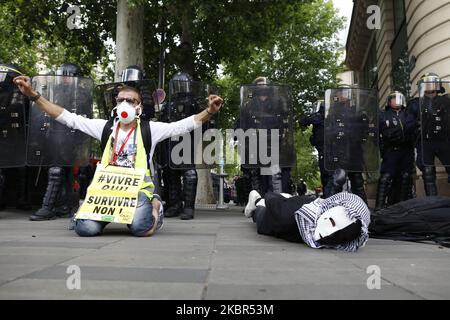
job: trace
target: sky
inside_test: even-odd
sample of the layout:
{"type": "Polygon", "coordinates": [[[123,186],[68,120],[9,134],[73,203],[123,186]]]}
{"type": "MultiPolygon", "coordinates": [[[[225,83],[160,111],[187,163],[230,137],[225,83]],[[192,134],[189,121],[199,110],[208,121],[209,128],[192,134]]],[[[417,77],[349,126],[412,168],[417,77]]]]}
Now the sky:
{"type": "Polygon", "coordinates": [[[339,9],[340,15],[345,17],[347,18],[346,27],[340,32],[339,37],[339,38],[343,47],[346,43],[347,37],[349,29],[351,18],[353,6],[353,0],[333,0],[333,3],[335,7],[339,9]]]}

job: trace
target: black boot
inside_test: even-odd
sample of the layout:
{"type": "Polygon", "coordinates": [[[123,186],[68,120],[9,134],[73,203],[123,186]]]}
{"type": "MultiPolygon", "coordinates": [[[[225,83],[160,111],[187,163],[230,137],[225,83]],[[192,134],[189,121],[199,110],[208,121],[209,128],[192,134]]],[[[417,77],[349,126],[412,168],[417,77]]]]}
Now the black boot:
{"type": "Polygon", "coordinates": [[[251,190],[255,190],[262,195],[264,194],[262,186],[261,176],[259,170],[260,169],[253,169],[249,170],[249,176],[251,184],[251,190]]]}
{"type": "Polygon", "coordinates": [[[183,184],[184,204],[184,208],[182,213],[180,217],[182,221],[183,220],[190,220],[194,219],[195,208],[195,204],[197,189],[198,178],[196,170],[192,169],[185,172],[183,178],[183,184]]]}
{"type": "Polygon", "coordinates": [[[409,173],[403,173],[401,177],[400,197],[400,202],[405,201],[406,201],[413,198],[413,176],[409,173]]]}
{"type": "Polygon", "coordinates": [[[386,207],[386,200],[390,192],[392,183],[392,178],[390,174],[388,173],[384,173],[386,174],[382,174],[379,180],[376,200],[375,211],[378,211],[386,207]]]}
{"type": "Polygon", "coordinates": [[[352,193],[360,197],[366,204],[368,203],[367,198],[365,191],[364,184],[364,180],[362,174],[363,173],[350,173],[349,176],[351,183],[351,189],[352,193]]]}
{"type": "Polygon", "coordinates": [[[347,174],[345,170],[341,169],[337,169],[333,174],[328,181],[328,185],[326,189],[328,190],[324,196],[327,198],[339,193],[343,192],[343,187],[347,179],[347,174]]]}
{"type": "Polygon", "coordinates": [[[72,185],[71,172],[71,168],[63,168],[63,176],[61,186],[61,190],[58,197],[54,211],[58,219],[59,218],[69,218],[72,214],[72,208],[71,204],[72,200],[72,192],[73,194],[72,185]]]}
{"type": "Polygon", "coordinates": [[[275,193],[279,194],[283,193],[282,174],[283,173],[279,172],[271,176],[272,191],[275,193]]]}
{"type": "Polygon", "coordinates": [[[435,196],[439,195],[438,194],[436,183],[436,171],[434,167],[425,167],[423,174],[424,186],[425,192],[427,197],[435,196]]]}
{"type": "Polygon", "coordinates": [[[180,175],[179,171],[168,168],[168,171],[166,176],[168,181],[166,186],[165,184],[165,188],[167,188],[168,201],[167,210],[165,210],[164,216],[168,218],[179,216],[182,210],[181,191],[181,184],[180,175]]]}
{"type": "Polygon", "coordinates": [[[58,196],[61,191],[62,180],[63,174],[63,169],[59,167],[50,167],[48,174],[48,183],[45,195],[44,194],[43,205],[41,209],[40,209],[30,217],[30,221],[43,221],[56,219],[56,215],[54,210],[58,196]]]}

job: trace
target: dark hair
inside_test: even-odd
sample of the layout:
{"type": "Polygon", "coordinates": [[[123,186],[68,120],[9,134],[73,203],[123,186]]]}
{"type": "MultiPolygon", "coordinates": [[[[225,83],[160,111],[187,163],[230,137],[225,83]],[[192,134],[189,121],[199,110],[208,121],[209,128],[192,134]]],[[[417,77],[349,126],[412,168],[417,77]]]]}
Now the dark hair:
{"type": "Polygon", "coordinates": [[[142,102],[142,96],[140,90],[136,88],[131,86],[124,85],[119,88],[118,93],[125,91],[131,91],[137,93],[139,97],[140,102],[142,102]]]}
{"type": "Polygon", "coordinates": [[[323,246],[332,246],[343,245],[351,242],[359,238],[362,232],[361,227],[362,229],[362,223],[359,219],[357,221],[344,229],[341,230],[334,233],[333,234],[318,241],[319,244],[323,246]]]}

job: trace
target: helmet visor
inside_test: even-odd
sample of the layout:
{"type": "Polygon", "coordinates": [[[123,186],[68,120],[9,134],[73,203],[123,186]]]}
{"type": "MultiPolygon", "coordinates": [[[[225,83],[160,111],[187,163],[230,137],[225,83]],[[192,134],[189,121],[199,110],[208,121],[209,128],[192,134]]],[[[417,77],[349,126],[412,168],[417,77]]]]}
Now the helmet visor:
{"type": "Polygon", "coordinates": [[[190,93],[192,90],[192,83],[189,81],[185,81],[177,80],[171,82],[171,91],[173,94],[184,93],[190,93]]]}
{"type": "Polygon", "coordinates": [[[140,70],[134,69],[127,69],[123,71],[122,76],[122,80],[123,82],[130,81],[135,81],[142,80],[142,74],[140,70]]]}
{"type": "Polygon", "coordinates": [[[401,106],[406,107],[406,99],[404,95],[401,93],[397,92],[395,93],[394,93],[389,96],[390,104],[391,107],[396,106],[401,106]]]}
{"type": "Polygon", "coordinates": [[[4,82],[6,80],[7,74],[6,72],[0,72],[0,82],[4,82]]]}
{"type": "Polygon", "coordinates": [[[434,76],[428,76],[423,78],[422,78],[419,84],[420,84],[420,92],[422,96],[426,94],[432,93],[436,91],[440,91],[440,80],[438,77],[434,76]]]}

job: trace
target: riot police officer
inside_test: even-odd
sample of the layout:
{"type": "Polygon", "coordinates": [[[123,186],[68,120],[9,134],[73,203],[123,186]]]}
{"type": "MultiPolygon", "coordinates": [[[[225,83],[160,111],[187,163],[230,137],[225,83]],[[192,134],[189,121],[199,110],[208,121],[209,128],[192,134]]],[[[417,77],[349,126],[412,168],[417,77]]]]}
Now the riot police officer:
{"type": "MultiPolygon", "coordinates": [[[[328,160],[326,163],[326,169],[335,171],[336,178],[329,179],[328,183],[324,190],[330,190],[330,194],[324,193],[324,197],[328,197],[335,192],[336,186],[334,185],[336,181],[341,181],[340,176],[346,171],[351,184],[351,192],[361,197],[367,204],[367,198],[364,186],[365,182],[363,177],[363,173],[365,165],[365,155],[363,150],[363,146],[367,140],[370,133],[370,119],[366,113],[369,109],[366,110],[362,104],[366,97],[362,93],[363,89],[344,87],[331,91],[335,93],[328,114],[327,112],[325,124],[329,126],[328,130],[325,135],[325,156],[328,160]],[[356,101],[353,96],[356,92],[360,97],[359,102],[362,105],[356,106],[356,101]],[[344,169],[340,171],[336,169],[344,169]]],[[[366,103],[368,108],[378,108],[370,103],[366,103]]]]}
{"type": "Polygon", "coordinates": [[[393,192],[400,194],[395,201],[390,201],[389,204],[409,200],[412,196],[414,161],[414,147],[416,136],[416,120],[411,113],[406,112],[406,98],[402,93],[395,91],[388,96],[386,110],[380,114],[379,122],[380,136],[380,148],[383,161],[381,168],[377,194],[375,210],[377,211],[383,209],[386,204],[386,200],[391,193],[393,181],[397,180],[400,181],[400,189],[393,192]]]}
{"type": "MultiPolygon", "coordinates": [[[[48,182],[41,208],[30,217],[30,221],[42,221],[55,219],[58,217],[66,217],[70,216],[72,212],[71,203],[71,197],[73,190],[72,185],[73,181],[72,166],[52,165],[48,171],[48,182]]],[[[69,63],[65,63],[60,66],[56,72],[56,81],[53,100],[57,103],[63,103],[59,101],[76,100],[72,99],[67,99],[67,95],[75,94],[70,90],[73,88],[70,84],[82,75],[79,66],[69,63]],[[68,78],[73,76],[73,79],[68,78]]],[[[56,157],[50,162],[56,162],[73,163],[72,159],[73,155],[69,152],[61,152],[57,153],[57,149],[63,149],[62,145],[72,145],[79,138],[75,135],[71,134],[53,134],[50,141],[46,141],[47,145],[47,150],[52,157],[56,157]]],[[[52,122],[53,130],[62,132],[68,129],[62,125],[56,122],[52,122]]],[[[82,99],[88,94],[78,93],[78,99],[82,99]]],[[[69,109],[71,106],[64,105],[69,109]]]]}
{"type": "MultiPolygon", "coordinates": [[[[307,117],[303,117],[300,121],[300,125],[305,128],[311,125],[313,126],[313,131],[310,140],[311,145],[317,150],[318,154],[318,160],[322,186],[324,188],[329,186],[328,182],[331,176],[330,172],[325,169],[324,154],[324,138],[325,104],[325,100],[319,100],[316,104],[316,112],[312,114],[307,117]]],[[[329,191],[324,193],[329,194],[329,191]]]]}
{"type": "MultiPolygon", "coordinates": [[[[170,157],[173,145],[168,138],[161,144],[160,155],[163,159],[158,162],[167,164],[163,169],[162,177],[164,184],[164,191],[167,197],[166,202],[165,217],[174,217],[179,216],[183,220],[190,220],[194,219],[197,190],[198,177],[193,158],[191,164],[185,164],[179,168],[172,164],[170,157]],[[182,177],[183,183],[180,182],[182,177]]],[[[198,100],[193,91],[193,79],[188,73],[180,72],[173,76],[170,83],[170,102],[162,107],[161,114],[161,122],[175,122],[201,112],[201,107],[198,100]]],[[[191,145],[193,149],[193,133],[191,133],[191,145]]]]}
{"type": "Polygon", "coordinates": [[[27,186],[28,168],[24,166],[26,162],[26,121],[29,108],[29,101],[17,88],[13,83],[13,79],[17,76],[22,75],[19,67],[11,64],[0,64],[0,147],[1,151],[0,160],[0,207],[5,206],[6,202],[3,198],[6,188],[10,189],[16,183],[16,191],[15,193],[17,197],[16,208],[22,210],[32,210],[31,206],[28,201],[28,190],[27,186]],[[1,169],[6,167],[11,169],[1,169]]]}
{"type": "MultiPolygon", "coordinates": [[[[277,86],[273,86],[267,77],[259,77],[255,79],[251,88],[254,92],[251,95],[250,100],[245,102],[241,111],[240,128],[245,130],[252,129],[263,129],[267,130],[267,147],[271,149],[271,132],[274,128],[279,130],[280,153],[279,158],[279,162],[291,162],[290,159],[295,158],[294,150],[290,144],[294,142],[289,140],[289,113],[287,97],[273,92],[277,86]]],[[[285,166],[264,168],[259,162],[256,167],[245,166],[240,166],[244,176],[248,178],[251,183],[251,189],[256,190],[262,195],[270,191],[277,193],[292,193],[291,183],[291,166],[285,166]],[[262,170],[266,171],[263,175],[262,170]]],[[[251,152],[252,147],[245,143],[246,151],[245,159],[249,159],[254,158],[259,160],[260,151],[256,155],[251,152]]],[[[258,146],[253,150],[259,150],[261,137],[258,131],[256,145],[258,146]]]]}
{"type": "Polygon", "coordinates": [[[448,95],[444,95],[445,91],[440,78],[436,73],[426,73],[421,78],[418,84],[419,88],[421,120],[421,141],[418,142],[417,149],[417,166],[422,172],[425,191],[427,196],[434,196],[438,195],[436,183],[436,174],[435,159],[438,158],[445,167],[448,175],[448,181],[450,184],[450,150],[449,146],[450,138],[450,99],[448,95]]]}

